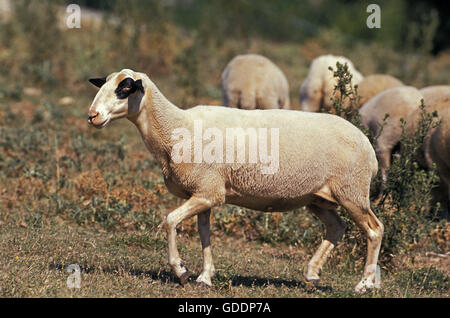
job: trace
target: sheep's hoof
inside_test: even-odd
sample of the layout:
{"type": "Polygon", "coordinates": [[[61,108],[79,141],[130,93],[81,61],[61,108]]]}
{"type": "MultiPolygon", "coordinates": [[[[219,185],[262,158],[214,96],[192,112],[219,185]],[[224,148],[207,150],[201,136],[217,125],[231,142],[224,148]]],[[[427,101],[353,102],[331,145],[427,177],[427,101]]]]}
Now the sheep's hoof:
{"type": "Polygon", "coordinates": [[[179,279],[180,279],[180,285],[183,286],[184,286],[189,279],[191,275],[191,273],[187,270],[186,272],[181,275],[179,279]]]}
{"type": "Polygon", "coordinates": [[[355,288],[355,292],[358,293],[365,293],[372,290],[379,289],[381,288],[381,281],[379,278],[375,277],[375,279],[368,279],[366,278],[359,282],[357,286],[355,288]]]}

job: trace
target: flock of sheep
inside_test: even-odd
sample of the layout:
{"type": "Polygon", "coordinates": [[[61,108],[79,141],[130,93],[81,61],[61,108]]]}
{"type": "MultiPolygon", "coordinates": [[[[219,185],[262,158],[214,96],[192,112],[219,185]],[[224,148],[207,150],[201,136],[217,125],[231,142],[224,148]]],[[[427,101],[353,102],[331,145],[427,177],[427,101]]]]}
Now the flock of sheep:
{"type": "Polygon", "coordinates": [[[326,231],[325,237],[308,264],[305,274],[307,281],[318,284],[324,263],[344,232],[345,224],[336,211],[337,206],[341,205],[367,238],[367,256],[362,279],[354,289],[359,292],[380,287],[380,278],[377,264],[384,228],[371,209],[369,196],[371,182],[378,172],[378,160],[383,171],[389,166],[391,149],[399,139],[399,117],[416,116],[422,97],[430,109],[448,109],[439,113],[444,123],[432,132],[424,148],[424,161],[436,162],[443,180],[448,184],[450,130],[449,103],[450,87],[432,87],[421,91],[404,85],[399,81],[387,75],[362,76],[346,58],[327,56],[319,57],[312,63],[309,74],[300,90],[302,111],[289,110],[289,85],[283,73],[265,57],[254,55],[242,55],[232,60],[223,73],[222,82],[224,107],[198,106],[184,110],[177,107],[166,98],[146,74],[126,69],[113,73],[106,77],[90,80],[99,90],[89,110],[89,123],[96,128],[103,128],[115,119],[126,118],[136,126],[147,148],[161,167],[166,186],[172,194],[187,200],[168,215],[162,225],[167,230],[169,263],[183,285],[191,275],[178,253],[176,227],[185,219],[196,216],[203,254],[203,269],[196,282],[201,285],[211,286],[215,272],[210,239],[210,209],[226,203],[267,212],[292,210],[306,205],[324,224],[326,231]],[[205,129],[213,129],[223,137],[228,127],[264,129],[275,127],[279,128],[279,170],[273,174],[262,174],[263,163],[228,162],[174,162],[171,151],[177,142],[171,133],[180,127],[193,131],[200,120],[205,129]],[[339,116],[316,112],[322,107],[330,107],[329,101],[334,89],[335,80],[327,67],[335,66],[337,61],[348,64],[365,102],[360,111],[364,124],[376,132],[385,113],[392,114],[374,149],[369,140],[358,128],[339,116]]]}
{"type": "MultiPolygon", "coordinates": [[[[450,199],[450,118],[450,85],[443,85],[431,86],[420,89],[411,86],[407,86],[400,80],[388,74],[375,74],[364,77],[349,59],[341,56],[323,55],[313,60],[308,75],[300,89],[301,111],[317,112],[321,109],[329,111],[332,105],[332,99],[337,81],[328,67],[335,67],[337,62],[347,65],[349,71],[352,75],[352,85],[358,85],[358,91],[361,107],[359,111],[363,125],[371,131],[374,135],[378,135],[384,121],[385,115],[389,114],[379,136],[374,145],[384,184],[387,179],[387,171],[391,164],[392,152],[399,142],[401,137],[402,131],[400,118],[404,118],[407,123],[406,128],[407,134],[412,135],[416,130],[421,111],[419,107],[423,98],[428,112],[437,111],[442,124],[429,132],[418,159],[422,166],[431,169],[434,163],[437,167],[439,175],[442,181],[442,199],[447,213],[450,199]]],[[[275,64],[265,57],[254,54],[236,56],[228,65],[222,75],[222,84],[223,104],[227,106],[248,109],[263,109],[278,108],[289,109],[289,84],[283,73],[275,64]]]]}

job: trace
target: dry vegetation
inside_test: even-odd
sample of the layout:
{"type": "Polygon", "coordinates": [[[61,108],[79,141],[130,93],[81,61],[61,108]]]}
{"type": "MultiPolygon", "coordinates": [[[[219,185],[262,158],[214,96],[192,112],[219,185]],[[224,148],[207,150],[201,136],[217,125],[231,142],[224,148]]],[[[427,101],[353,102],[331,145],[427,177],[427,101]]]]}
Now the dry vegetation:
{"type": "MultiPolygon", "coordinates": [[[[67,30],[54,23],[56,11],[52,1],[18,2],[17,18],[0,24],[0,269],[0,297],[327,297],[354,297],[353,288],[362,272],[365,243],[355,227],[351,226],[325,266],[320,286],[314,289],[304,281],[302,274],[309,258],[323,237],[323,225],[304,209],[282,214],[265,214],[230,206],[215,209],[212,218],[212,245],[218,274],[211,289],[196,289],[192,283],[180,288],[168,265],[165,233],[156,231],[161,219],[181,202],[166,191],[159,167],[144,147],[138,132],[126,121],[113,122],[109,128],[99,131],[87,126],[86,113],[96,92],[85,79],[127,67],[147,73],[173,102],[184,108],[199,104],[220,105],[220,75],[227,62],[236,54],[250,52],[269,56],[285,73],[290,83],[293,107],[298,109],[298,90],[313,57],[331,52],[348,56],[364,74],[387,72],[408,84],[421,87],[433,84],[449,84],[450,52],[431,57],[427,52],[398,53],[395,49],[361,42],[351,49],[341,43],[332,30],[325,29],[302,42],[277,42],[257,37],[227,39],[222,43],[206,30],[191,33],[164,19],[164,10],[158,12],[146,27],[139,27],[146,18],[137,8],[119,17],[129,23],[117,25],[110,21],[99,27],[85,25],[79,30],[67,30]],[[66,288],[67,266],[74,263],[82,266],[82,287],[78,291],[66,288]]],[[[415,186],[427,184],[405,203],[390,196],[374,209],[387,227],[381,257],[383,289],[364,295],[368,297],[449,297],[449,259],[435,256],[449,251],[450,224],[436,216],[439,206],[431,206],[428,192],[436,183],[434,177],[424,172],[414,174],[415,186]]],[[[196,228],[196,219],[185,221],[179,228],[180,251],[189,268],[198,274],[201,268],[201,250],[196,228]]]]}

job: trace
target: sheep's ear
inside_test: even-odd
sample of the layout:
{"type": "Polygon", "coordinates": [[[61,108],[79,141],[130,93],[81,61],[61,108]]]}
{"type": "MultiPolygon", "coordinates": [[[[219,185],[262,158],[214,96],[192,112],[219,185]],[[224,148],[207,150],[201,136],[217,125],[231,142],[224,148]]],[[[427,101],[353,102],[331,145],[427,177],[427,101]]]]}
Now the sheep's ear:
{"type": "Polygon", "coordinates": [[[99,88],[101,88],[106,82],[106,77],[102,78],[93,78],[89,79],[89,82],[95,86],[99,88]]]}

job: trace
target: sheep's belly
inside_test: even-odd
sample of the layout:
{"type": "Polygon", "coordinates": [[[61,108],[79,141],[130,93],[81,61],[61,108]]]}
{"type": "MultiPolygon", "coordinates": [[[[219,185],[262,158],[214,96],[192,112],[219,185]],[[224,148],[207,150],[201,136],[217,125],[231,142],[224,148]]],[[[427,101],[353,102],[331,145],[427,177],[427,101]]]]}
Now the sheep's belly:
{"type": "Polygon", "coordinates": [[[260,211],[269,212],[279,212],[292,210],[297,208],[311,204],[315,200],[315,196],[311,194],[296,198],[290,198],[286,199],[282,198],[271,199],[273,198],[256,197],[244,196],[246,197],[238,196],[227,196],[225,203],[235,205],[242,207],[260,211]]]}

